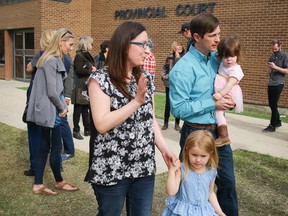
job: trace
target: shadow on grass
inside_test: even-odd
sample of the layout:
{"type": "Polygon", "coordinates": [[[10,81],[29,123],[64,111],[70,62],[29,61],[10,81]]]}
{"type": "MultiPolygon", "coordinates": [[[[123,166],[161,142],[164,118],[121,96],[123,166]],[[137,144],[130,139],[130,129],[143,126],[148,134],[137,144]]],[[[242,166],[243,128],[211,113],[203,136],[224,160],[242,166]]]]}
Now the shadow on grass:
{"type": "MultiPolygon", "coordinates": [[[[84,215],[91,216],[96,214],[97,207],[94,195],[91,186],[83,181],[87,169],[88,161],[88,154],[77,150],[75,158],[63,162],[64,171],[63,174],[64,179],[70,181],[81,188],[79,192],[61,192],[57,197],[45,196],[32,194],[33,177],[27,177],[23,175],[23,171],[29,168],[29,153],[26,132],[0,123],[0,173],[0,215],[66,215],[73,216],[84,215]]],[[[263,155],[241,150],[234,151],[235,169],[239,202],[239,215],[244,216],[272,215],[283,216],[288,215],[287,204],[288,206],[288,189],[287,185],[288,179],[288,161],[283,159],[274,158],[266,155],[263,155]]],[[[167,172],[156,176],[152,215],[160,215],[165,205],[166,194],[165,187],[167,172]]],[[[47,164],[44,179],[45,185],[52,188],[54,182],[52,172],[47,164]]]]}

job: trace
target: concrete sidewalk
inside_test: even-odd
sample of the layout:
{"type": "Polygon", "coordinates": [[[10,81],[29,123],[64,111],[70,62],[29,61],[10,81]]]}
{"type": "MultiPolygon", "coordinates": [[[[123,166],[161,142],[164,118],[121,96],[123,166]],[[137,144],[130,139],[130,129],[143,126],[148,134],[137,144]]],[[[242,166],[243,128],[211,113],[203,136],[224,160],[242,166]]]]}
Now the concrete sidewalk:
{"type": "MultiPolygon", "coordinates": [[[[264,128],[269,124],[268,120],[255,118],[232,114],[227,114],[228,128],[233,150],[238,149],[238,148],[269,155],[286,159],[288,159],[288,124],[284,123],[282,127],[278,128],[276,132],[272,133],[263,133],[262,130],[264,128]]],[[[24,110],[26,99],[26,92],[18,88],[21,87],[28,87],[28,83],[16,81],[15,80],[9,81],[0,80],[0,99],[1,103],[0,110],[0,122],[27,131],[26,124],[22,122],[22,114],[24,110]]],[[[162,131],[166,142],[175,154],[178,155],[180,150],[179,145],[180,134],[172,128],[174,125],[171,121],[169,129],[162,131]]],[[[84,140],[78,140],[74,139],[76,149],[88,152],[89,150],[89,137],[84,137],[84,140]]],[[[167,168],[158,150],[156,151],[157,167],[157,173],[166,172],[167,168]]],[[[73,110],[73,106],[69,105],[68,121],[73,128],[72,116],[73,110]]],[[[160,127],[162,126],[164,120],[158,120],[160,127]]]]}

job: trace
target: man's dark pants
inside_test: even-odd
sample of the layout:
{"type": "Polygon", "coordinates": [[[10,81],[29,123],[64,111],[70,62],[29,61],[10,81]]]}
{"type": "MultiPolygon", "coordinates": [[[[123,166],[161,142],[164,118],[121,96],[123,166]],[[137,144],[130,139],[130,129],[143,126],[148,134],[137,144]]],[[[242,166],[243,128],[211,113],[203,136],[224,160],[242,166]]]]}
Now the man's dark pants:
{"type": "Polygon", "coordinates": [[[275,126],[281,122],[280,120],[280,116],[278,110],[278,103],[280,96],[281,93],[283,89],[284,84],[279,84],[281,85],[273,86],[268,86],[268,94],[269,106],[271,110],[271,115],[270,124],[275,127],[275,126]]]}
{"type": "MultiPolygon", "coordinates": [[[[230,145],[225,145],[216,149],[218,150],[219,162],[217,171],[217,175],[215,183],[217,186],[217,195],[218,201],[221,207],[223,212],[228,216],[238,216],[238,206],[236,188],[236,184],[234,172],[233,153],[230,145]]],[[[188,124],[183,124],[181,132],[180,144],[181,150],[179,158],[182,159],[182,150],[185,144],[186,139],[191,132],[198,130],[204,130],[186,125],[188,124]]],[[[218,137],[217,129],[214,130],[206,129],[213,134],[214,138],[218,137]]]]}

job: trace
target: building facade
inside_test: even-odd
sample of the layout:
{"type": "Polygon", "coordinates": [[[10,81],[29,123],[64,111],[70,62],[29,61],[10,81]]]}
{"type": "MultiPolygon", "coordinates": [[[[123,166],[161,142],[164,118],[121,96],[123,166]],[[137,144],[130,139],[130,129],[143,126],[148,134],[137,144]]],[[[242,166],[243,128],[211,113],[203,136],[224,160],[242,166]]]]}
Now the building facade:
{"type": "MultiPolygon", "coordinates": [[[[102,41],[110,38],[114,30],[120,23],[131,20],[143,23],[147,29],[149,36],[154,41],[154,47],[153,51],[157,64],[155,81],[158,91],[165,91],[160,76],[162,67],[169,52],[173,41],[180,41],[186,47],[186,39],[177,33],[184,22],[190,22],[194,15],[203,12],[211,13],[218,17],[221,23],[221,36],[235,35],[240,38],[244,52],[244,58],[241,63],[245,76],[240,84],[243,91],[245,103],[260,105],[267,105],[267,85],[268,81],[267,64],[268,59],[272,53],[270,43],[272,39],[278,39],[283,42],[284,51],[288,44],[288,32],[286,24],[288,9],[288,0],[259,0],[255,1],[243,0],[201,0],[189,1],[161,0],[157,1],[149,0],[114,0],[108,1],[96,0],[5,0],[0,2],[0,79],[10,80],[14,79],[26,81],[30,78],[25,69],[26,65],[40,48],[39,43],[41,32],[49,28],[53,29],[68,28],[74,32],[76,47],[78,38],[82,35],[91,35],[94,40],[94,49],[91,54],[96,55],[99,51],[99,45],[102,41]]],[[[285,86],[278,104],[282,107],[288,107],[287,99],[288,90],[285,86]]]]}

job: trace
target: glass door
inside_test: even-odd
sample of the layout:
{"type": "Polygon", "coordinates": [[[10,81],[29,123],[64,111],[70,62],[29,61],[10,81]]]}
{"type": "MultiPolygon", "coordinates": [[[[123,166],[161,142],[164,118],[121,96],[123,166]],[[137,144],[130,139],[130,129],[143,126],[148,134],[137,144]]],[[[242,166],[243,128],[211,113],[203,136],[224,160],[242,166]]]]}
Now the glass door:
{"type": "Polygon", "coordinates": [[[31,75],[26,72],[26,65],[30,62],[34,55],[34,31],[32,30],[18,30],[20,31],[15,31],[13,35],[13,48],[14,70],[14,78],[16,79],[23,80],[27,80],[31,78],[31,75]]]}

